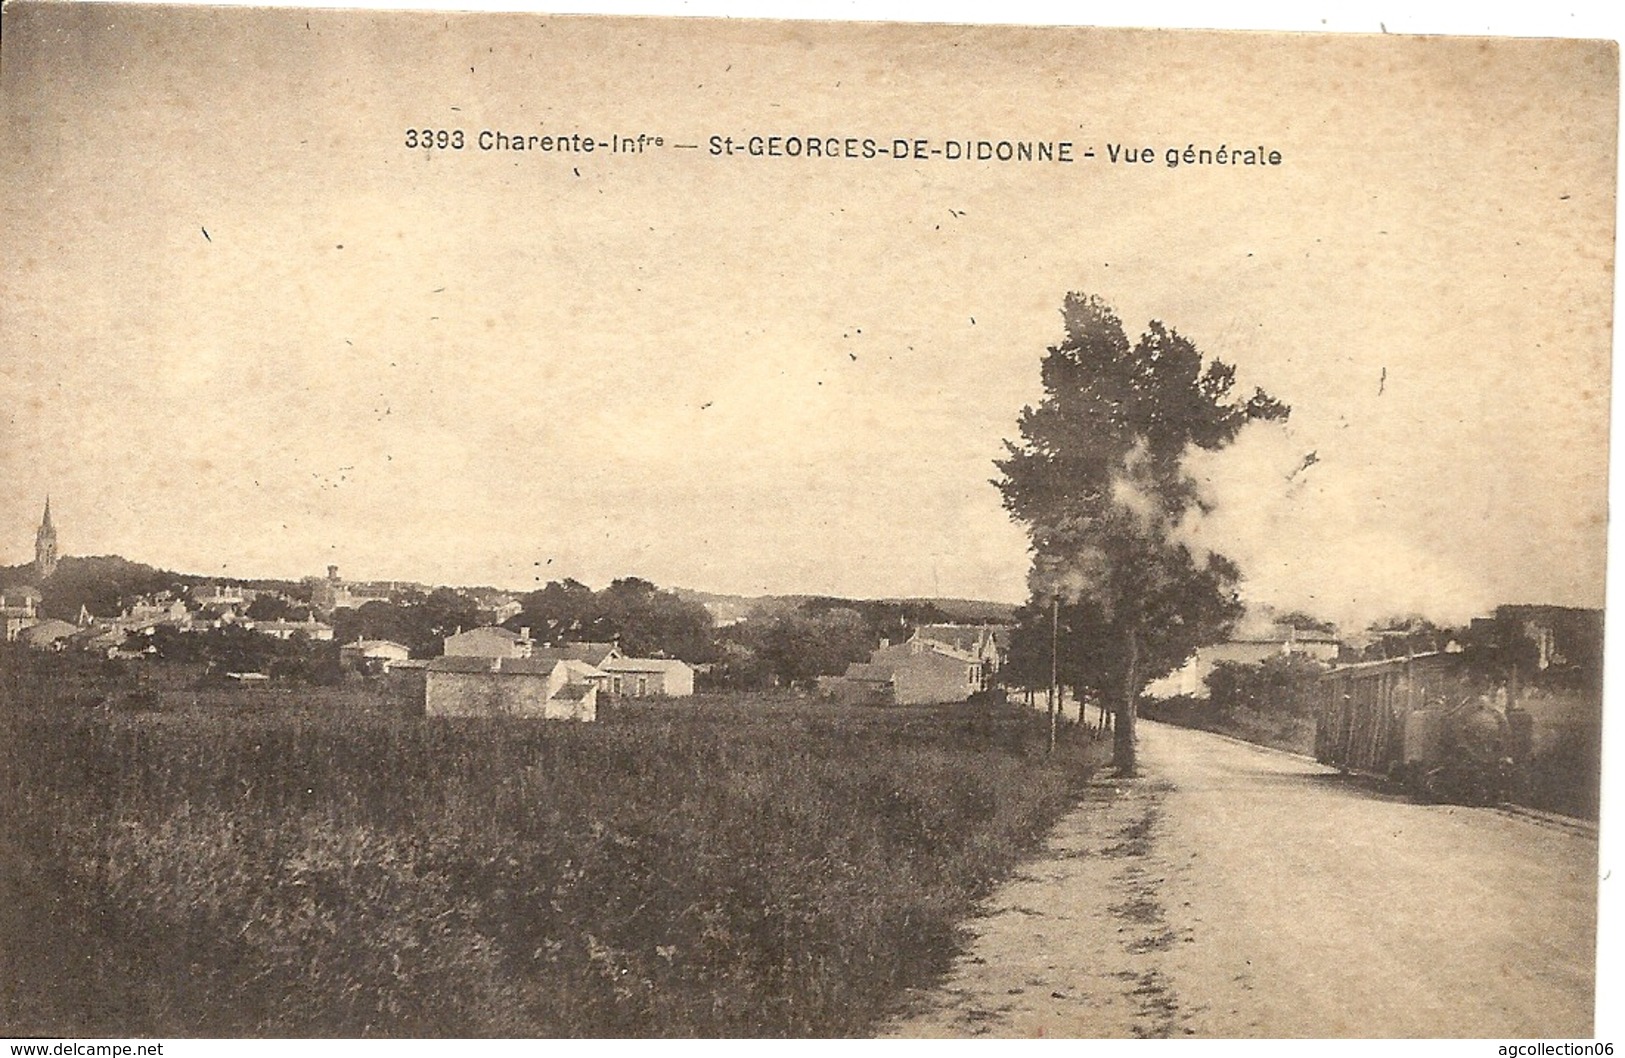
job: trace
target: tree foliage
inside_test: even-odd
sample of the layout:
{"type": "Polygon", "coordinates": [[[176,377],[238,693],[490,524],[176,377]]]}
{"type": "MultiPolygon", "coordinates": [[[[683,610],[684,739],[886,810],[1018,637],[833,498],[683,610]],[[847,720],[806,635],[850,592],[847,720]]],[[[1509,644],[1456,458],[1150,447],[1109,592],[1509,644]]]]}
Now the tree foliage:
{"type": "Polygon", "coordinates": [[[438,588],[410,603],[371,600],[356,608],[347,607],[336,610],[331,617],[335,640],[341,643],[364,639],[388,640],[407,646],[415,657],[432,657],[441,654],[443,638],[482,624],[477,603],[463,592],[453,588],[438,588]]]}
{"type": "Polygon", "coordinates": [[[1361,660],[1381,660],[1405,657],[1442,650],[1454,635],[1452,630],[1441,627],[1420,614],[1391,618],[1373,623],[1365,629],[1364,636],[1369,640],[1361,653],[1361,660]]]}
{"type": "Polygon", "coordinates": [[[805,609],[777,616],[757,626],[752,637],[755,650],[776,682],[783,685],[812,685],[818,676],[841,674],[851,662],[867,659],[877,641],[869,622],[856,610],[845,608],[809,611],[805,609]]]}
{"type": "Polygon", "coordinates": [[[855,600],[817,596],[799,599],[792,607],[777,599],[753,609],[745,620],[721,631],[718,642],[718,663],[712,682],[717,686],[744,688],[779,686],[812,687],[820,676],[843,674],[850,663],[867,660],[880,642],[904,643],[923,625],[955,622],[955,616],[930,600],[855,600]]]}
{"type": "Polygon", "coordinates": [[[255,621],[302,620],[310,616],[311,608],[308,604],[300,605],[274,592],[261,592],[246,607],[246,616],[255,621]]]}
{"type": "Polygon", "coordinates": [[[813,596],[802,600],[797,609],[804,614],[815,616],[838,610],[856,612],[868,626],[874,639],[883,636],[895,642],[906,640],[921,625],[957,623],[955,616],[931,600],[860,600],[821,596],[813,596]]]}
{"type": "Polygon", "coordinates": [[[460,631],[478,626],[481,622],[478,604],[475,600],[463,592],[450,588],[441,587],[430,591],[420,604],[410,609],[423,636],[427,639],[441,640],[460,631]]]}
{"type": "Polygon", "coordinates": [[[1156,320],[1131,344],[1116,313],[1098,296],[1073,293],[1063,301],[1064,339],[1048,350],[1041,364],[1044,400],[1020,414],[1018,442],[1006,442],[1006,457],[996,462],[1005,508],[1028,529],[1033,560],[1029,581],[1035,612],[1047,615],[1050,598],[1062,600],[1063,683],[1107,693],[1118,703],[1116,762],[1120,770],[1133,771],[1133,704],[1148,679],[1176,668],[1200,645],[1220,637],[1241,613],[1234,591],[1240,571],[1221,554],[1197,555],[1181,537],[1181,522],[1203,507],[1196,482],[1184,465],[1192,448],[1220,450],[1250,421],[1285,419],[1290,409],[1261,390],[1234,400],[1235,368],[1218,360],[1206,360],[1191,342],[1156,320]]]}
{"type": "Polygon", "coordinates": [[[553,582],[521,598],[521,613],[506,623],[511,628],[529,627],[533,637],[544,642],[619,641],[624,652],[634,656],[672,656],[694,663],[710,661],[714,655],[711,614],[702,604],[684,599],[641,578],[625,577],[596,592],[574,579],[553,582]]]}
{"type": "Polygon", "coordinates": [[[426,624],[412,608],[374,599],[358,607],[346,607],[334,611],[331,618],[335,640],[344,643],[359,640],[387,640],[400,643],[410,648],[415,657],[438,655],[439,650],[431,647],[431,637],[426,624]]]}
{"type": "Polygon", "coordinates": [[[164,661],[204,665],[210,677],[223,678],[228,672],[261,672],[278,679],[319,684],[335,684],[341,677],[338,643],[330,641],[313,641],[300,632],[285,640],[262,634],[239,625],[226,625],[201,632],[183,632],[171,626],[158,626],[145,636],[132,637],[151,646],[156,658],[164,661]]]}
{"type": "Polygon", "coordinates": [[[1275,656],[1256,664],[1226,661],[1217,663],[1205,678],[1212,710],[1221,717],[1230,717],[1243,710],[1263,714],[1286,714],[1307,717],[1314,711],[1319,678],[1326,670],[1326,665],[1306,656],[1293,654],[1275,656]]]}
{"type": "Polygon", "coordinates": [[[84,606],[94,616],[117,616],[124,602],[135,597],[180,588],[182,578],[175,573],[115,556],[67,557],[61,559],[54,573],[38,585],[42,593],[41,612],[43,616],[74,621],[84,606]]]}

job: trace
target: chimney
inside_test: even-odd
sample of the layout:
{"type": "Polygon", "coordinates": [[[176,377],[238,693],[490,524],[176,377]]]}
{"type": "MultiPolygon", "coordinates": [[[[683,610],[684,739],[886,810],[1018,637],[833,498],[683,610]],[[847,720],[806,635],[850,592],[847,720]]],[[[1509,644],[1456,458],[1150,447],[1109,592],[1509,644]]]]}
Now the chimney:
{"type": "Polygon", "coordinates": [[[339,582],[339,566],[331,564],[327,566],[327,577],[330,582],[335,583],[339,582]]]}

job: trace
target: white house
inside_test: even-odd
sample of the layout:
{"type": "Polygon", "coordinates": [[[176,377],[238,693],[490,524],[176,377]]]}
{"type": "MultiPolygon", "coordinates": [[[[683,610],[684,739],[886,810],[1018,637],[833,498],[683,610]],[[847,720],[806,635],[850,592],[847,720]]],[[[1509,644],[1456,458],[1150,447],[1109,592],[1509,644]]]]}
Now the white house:
{"type": "Polygon", "coordinates": [[[243,608],[253,601],[257,593],[246,591],[242,586],[222,583],[196,586],[192,591],[193,600],[203,608],[243,608]]]}
{"type": "Polygon", "coordinates": [[[311,641],[332,641],[334,634],[332,626],[317,621],[311,616],[304,621],[271,620],[263,621],[245,622],[245,626],[258,633],[282,640],[289,640],[297,633],[304,633],[311,641]]]}
{"type": "Polygon", "coordinates": [[[410,659],[410,649],[404,645],[390,640],[369,640],[358,638],[356,642],[343,644],[340,648],[340,664],[359,671],[371,673],[387,673],[395,664],[410,659]]]}
{"type": "Polygon", "coordinates": [[[599,667],[609,677],[609,693],[627,697],[679,697],[692,696],[694,689],[694,668],[677,659],[659,659],[614,657],[605,660],[599,667]]]}

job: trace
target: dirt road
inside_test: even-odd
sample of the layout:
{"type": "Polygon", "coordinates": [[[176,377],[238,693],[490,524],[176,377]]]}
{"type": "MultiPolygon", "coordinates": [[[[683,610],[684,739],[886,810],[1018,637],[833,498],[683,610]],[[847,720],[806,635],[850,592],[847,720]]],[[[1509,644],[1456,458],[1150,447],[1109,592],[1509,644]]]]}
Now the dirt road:
{"type": "Polygon", "coordinates": [[[884,1035],[908,1037],[1586,1037],[1591,1034],[1597,848],[1594,838],[1569,828],[1488,809],[1413,804],[1303,759],[1193,731],[1145,722],[1141,728],[1142,778],[1129,782],[1098,780],[1084,805],[1062,820],[1044,854],[990,899],[987,915],[972,924],[977,937],[942,989],[912,997],[913,1014],[890,1025],[884,1035]]]}

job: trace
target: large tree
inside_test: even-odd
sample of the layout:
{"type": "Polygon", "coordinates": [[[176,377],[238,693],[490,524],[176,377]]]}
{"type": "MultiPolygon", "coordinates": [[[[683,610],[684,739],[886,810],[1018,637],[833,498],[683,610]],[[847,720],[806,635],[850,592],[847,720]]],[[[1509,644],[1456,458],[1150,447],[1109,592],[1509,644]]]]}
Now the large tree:
{"type": "Polygon", "coordinates": [[[686,600],[639,577],[624,577],[597,592],[572,578],[548,583],[544,588],[521,597],[522,613],[505,623],[511,628],[530,627],[532,635],[546,643],[618,640],[623,651],[632,656],[668,656],[699,664],[714,660],[713,623],[709,611],[699,602],[686,600]]]}
{"type": "Polygon", "coordinates": [[[622,649],[631,656],[666,656],[680,658],[691,663],[708,662],[714,658],[713,622],[709,611],[700,603],[683,599],[673,592],[661,590],[651,582],[637,577],[617,578],[596,595],[603,626],[619,639],[622,649]]]}
{"type": "Polygon", "coordinates": [[[1203,502],[1184,461],[1191,448],[1221,449],[1251,420],[1284,420],[1290,409],[1259,389],[1245,399],[1233,399],[1234,368],[1217,360],[1207,361],[1192,343],[1156,320],[1131,344],[1115,311],[1097,296],[1073,293],[1063,301],[1064,340],[1048,350],[1041,364],[1044,400],[1020,414],[1020,442],[1006,442],[1007,457],[996,462],[1005,507],[1028,528],[1033,564],[1029,579],[1034,609],[1046,613],[1050,599],[1060,599],[1066,648],[1062,653],[1063,682],[1100,691],[1116,703],[1114,763],[1120,774],[1135,772],[1135,703],[1147,680],[1178,666],[1198,645],[1220,638],[1241,612],[1234,590],[1240,574],[1234,564],[1217,553],[1196,554],[1181,537],[1180,525],[1203,502]]]}

